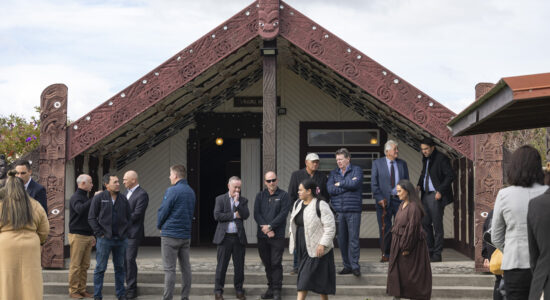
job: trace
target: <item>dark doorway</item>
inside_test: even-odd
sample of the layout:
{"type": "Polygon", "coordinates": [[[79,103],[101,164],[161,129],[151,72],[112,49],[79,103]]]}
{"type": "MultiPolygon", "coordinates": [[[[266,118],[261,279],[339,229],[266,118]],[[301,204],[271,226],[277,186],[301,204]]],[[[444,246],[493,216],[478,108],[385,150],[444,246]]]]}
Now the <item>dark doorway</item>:
{"type": "Polygon", "coordinates": [[[241,143],[239,138],[229,138],[224,140],[223,145],[218,146],[213,139],[209,139],[201,140],[200,167],[200,194],[197,200],[200,207],[199,213],[200,239],[202,245],[211,243],[214,235],[217,224],[213,218],[213,214],[215,203],[215,197],[227,192],[227,180],[232,176],[241,176],[240,163],[241,143]]]}

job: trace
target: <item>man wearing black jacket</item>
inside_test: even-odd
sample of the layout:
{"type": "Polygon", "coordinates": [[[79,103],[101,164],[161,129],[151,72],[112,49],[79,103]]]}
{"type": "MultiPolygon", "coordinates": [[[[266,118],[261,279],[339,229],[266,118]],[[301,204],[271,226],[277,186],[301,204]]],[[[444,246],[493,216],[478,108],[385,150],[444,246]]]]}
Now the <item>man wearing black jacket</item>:
{"type": "Polygon", "coordinates": [[[115,287],[118,300],[126,300],[124,283],[125,279],[125,269],[124,265],[125,253],[127,246],[127,233],[131,220],[131,216],[130,207],[125,196],[119,193],[120,185],[118,177],[107,173],[103,178],[103,183],[106,190],[94,196],[89,212],[88,219],[89,223],[92,228],[97,239],[96,250],[96,268],[94,271],[94,299],[102,299],[102,291],[104,276],[110,253],[113,252],[113,260],[115,275],[115,287]]]}
{"type": "Polygon", "coordinates": [[[41,204],[47,214],[48,214],[47,203],[47,194],[45,188],[40,184],[32,179],[32,170],[30,162],[26,160],[19,160],[15,162],[16,176],[22,179],[25,184],[25,189],[30,196],[41,204]]]}
{"type": "Polygon", "coordinates": [[[445,206],[453,201],[452,185],[455,175],[450,163],[449,158],[435,149],[435,142],[430,138],[424,138],[421,144],[421,151],[423,155],[423,168],[417,185],[417,189],[422,191],[422,201],[426,214],[422,221],[423,227],[427,237],[427,242],[430,254],[430,259],[433,263],[442,261],[441,254],[443,247],[444,228],[443,227],[443,215],[445,206]]]}
{"type": "MultiPolygon", "coordinates": [[[[291,177],[288,189],[288,193],[290,197],[290,209],[294,203],[298,198],[298,188],[303,180],[311,178],[316,183],[320,190],[318,194],[322,195],[327,202],[330,202],[329,195],[327,188],[327,176],[318,171],[319,166],[320,162],[319,156],[315,153],[310,153],[306,156],[305,163],[306,167],[302,169],[295,171],[291,174],[291,177]]],[[[293,268],[291,275],[297,274],[298,264],[298,259],[296,253],[294,253],[293,268]]]]}
{"type": "Polygon", "coordinates": [[[78,188],[74,195],[70,199],[70,217],[68,238],[70,247],[69,291],[69,297],[77,299],[93,297],[93,295],[86,291],[87,271],[90,265],[91,250],[95,242],[93,235],[93,231],[88,222],[88,216],[91,200],[88,195],[93,186],[92,179],[88,174],[81,174],[76,180],[78,188]]]}
{"type": "Polygon", "coordinates": [[[285,247],[285,235],[286,221],[290,206],[290,199],[287,192],[278,188],[277,183],[277,176],[275,172],[269,171],[264,176],[265,189],[257,194],[254,206],[254,218],[257,224],[258,251],[265,268],[266,275],[268,282],[268,289],[261,297],[261,299],[270,299],[281,300],[281,294],[283,274],[282,267],[282,258],[285,247]]]}
{"type": "Polygon", "coordinates": [[[134,170],[129,170],[124,174],[123,183],[127,190],[126,194],[131,212],[131,220],[128,231],[128,246],[126,252],[126,262],[125,266],[126,270],[127,298],[132,299],[137,297],[137,273],[138,273],[136,261],[137,256],[140,243],[144,236],[144,224],[145,214],[149,200],[148,193],[139,185],[138,174],[134,170]]]}

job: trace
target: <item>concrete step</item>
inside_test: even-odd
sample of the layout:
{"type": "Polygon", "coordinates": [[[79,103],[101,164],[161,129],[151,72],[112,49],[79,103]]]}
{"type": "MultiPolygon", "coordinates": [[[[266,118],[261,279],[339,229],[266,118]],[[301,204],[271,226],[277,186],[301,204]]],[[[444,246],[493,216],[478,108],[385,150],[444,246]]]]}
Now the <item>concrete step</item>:
{"type": "MultiPolygon", "coordinates": [[[[491,287],[494,283],[494,276],[490,275],[476,274],[434,274],[432,278],[433,282],[433,286],[454,286],[491,287]]],[[[352,275],[336,275],[336,284],[344,286],[351,285],[361,285],[382,286],[386,286],[387,276],[384,274],[364,274],[360,277],[356,277],[352,275]]],[[[138,273],[138,280],[139,284],[155,283],[161,285],[164,281],[164,272],[154,271],[143,271],[138,273]]],[[[68,272],[61,270],[43,270],[43,282],[68,282],[68,272]]],[[[192,277],[192,284],[214,284],[215,273],[211,272],[193,272],[192,277]]],[[[264,273],[245,273],[245,284],[265,284],[267,280],[264,273]]],[[[283,285],[295,285],[297,279],[296,275],[283,274],[283,285]]],[[[105,282],[114,282],[114,272],[106,271],[104,279],[105,282]]],[[[88,281],[89,285],[93,285],[93,271],[88,271],[88,281]]],[[[233,283],[233,274],[228,272],[226,282],[233,283]]],[[[177,273],[177,278],[180,278],[180,273],[177,273]]]]}
{"type": "MultiPolygon", "coordinates": [[[[434,286],[431,293],[434,297],[457,298],[469,299],[490,298],[492,294],[492,287],[453,286],[434,286]]],[[[337,286],[336,295],[349,296],[366,296],[373,297],[386,296],[386,286],[362,285],[347,285],[345,286],[337,286]]],[[[66,282],[44,282],[44,293],[51,295],[63,295],[68,293],[66,282]]],[[[163,295],[164,285],[159,283],[139,284],[138,291],[140,295],[163,295]]],[[[192,284],[191,291],[191,295],[204,296],[213,294],[213,284],[192,284]]],[[[259,295],[264,292],[266,288],[266,284],[245,284],[245,290],[248,295],[259,295]]],[[[286,296],[296,295],[296,286],[283,285],[282,294],[286,296]]],[[[108,295],[115,295],[114,283],[106,282],[103,288],[103,294],[108,295]]],[[[235,289],[227,284],[224,293],[225,295],[235,295],[235,289]]],[[[176,283],[175,295],[181,294],[181,285],[176,283]]]]}

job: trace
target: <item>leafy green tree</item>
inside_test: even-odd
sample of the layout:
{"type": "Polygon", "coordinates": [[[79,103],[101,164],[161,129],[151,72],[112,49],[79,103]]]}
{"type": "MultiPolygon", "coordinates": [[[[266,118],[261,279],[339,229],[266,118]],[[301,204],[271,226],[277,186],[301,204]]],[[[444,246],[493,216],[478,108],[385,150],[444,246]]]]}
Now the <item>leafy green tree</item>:
{"type": "MultiPolygon", "coordinates": [[[[7,117],[0,115],[0,154],[5,154],[7,162],[11,163],[20,157],[30,152],[39,146],[40,124],[39,117],[33,116],[28,120],[23,117],[13,114],[12,114],[7,117]]],[[[40,112],[40,107],[35,107],[35,111],[39,116],[40,112]]]]}

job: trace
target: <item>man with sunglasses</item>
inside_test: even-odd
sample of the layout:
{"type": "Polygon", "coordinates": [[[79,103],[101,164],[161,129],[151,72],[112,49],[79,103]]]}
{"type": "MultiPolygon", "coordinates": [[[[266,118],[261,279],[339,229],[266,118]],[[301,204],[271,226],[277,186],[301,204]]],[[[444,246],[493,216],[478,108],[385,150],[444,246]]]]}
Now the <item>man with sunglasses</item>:
{"type": "Polygon", "coordinates": [[[17,177],[21,178],[25,184],[25,188],[27,192],[31,197],[39,202],[42,206],[46,212],[46,214],[48,213],[47,206],[47,200],[46,191],[44,187],[40,184],[35,181],[31,178],[32,172],[31,165],[29,161],[25,160],[18,160],[15,163],[16,178],[17,177]]]}
{"type": "Polygon", "coordinates": [[[254,205],[254,218],[258,225],[257,229],[258,247],[259,254],[265,269],[268,285],[267,291],[261,295],[261,299],[281,299],[282,280],[283,276],[282,262],[282,258],[285,247],[285,234],[287,215],[290,208],[290,198],[287,192],[278,188],[277,176],[275,172],[269,171],[264,176],[265,189],[257,194],[254,205]]]}

